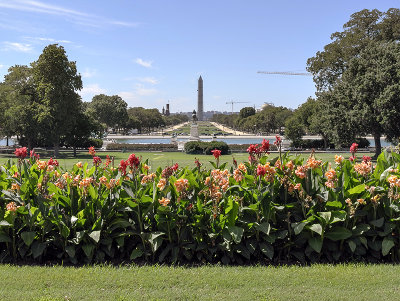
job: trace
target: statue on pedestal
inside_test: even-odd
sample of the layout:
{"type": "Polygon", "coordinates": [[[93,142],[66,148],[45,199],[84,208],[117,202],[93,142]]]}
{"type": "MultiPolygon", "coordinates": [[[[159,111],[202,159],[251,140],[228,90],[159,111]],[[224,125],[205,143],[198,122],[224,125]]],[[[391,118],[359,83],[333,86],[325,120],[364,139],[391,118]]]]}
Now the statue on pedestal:
{"type": "Polygon", "coordinates": [[[190,130],[190,136],[189,141],[198,141],[200,140],[198,132],[197,117],[196,111],[194,110],[193,109],[192,118],[192,122],[190,130]]]}

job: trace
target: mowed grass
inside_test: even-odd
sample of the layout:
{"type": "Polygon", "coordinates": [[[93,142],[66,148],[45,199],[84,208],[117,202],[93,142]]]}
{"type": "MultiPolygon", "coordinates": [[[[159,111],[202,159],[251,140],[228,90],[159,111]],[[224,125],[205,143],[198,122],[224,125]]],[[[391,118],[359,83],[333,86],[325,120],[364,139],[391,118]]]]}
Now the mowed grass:
{"type": "MultiPolygon", "coordinates": [[[[144,160],[148,159],[153,171],[160,166],[161,168],[178,163],[181,168],[187,166],[191,168],[196,167],[194,162],[197,157],[204,167],[208,168],[212,167],[209,161],[216,161],[212,155],[191,155],[180,152],[133,152],[144,160]]],[[[80,161],[84,163],[88,162],[90,166],[92,163],[92,157],[86,152],[78,152],[78,156],[74,158],[71,152],[63,152],[58,160],[60,164],[60,166],[66,170],[70,169],[73,165],[80,161]]],[[[121,160],[126,160],[129,156],[130,152],[98,152],[97,154],[104,162],[107,155],[114,158],[114,165],[116,168],[121,160]]],[[[226,162],[228,169],[232,164],[234,156],[238,163],[248,161],[248,153],[235,153],[230,155],[224,155],[220,157],[220,164],[226,162]]],[[[316,158],[325,162],[327,161],[333,163],[335,154],[343,155],[345,158],[349,158],[351,154],[347,152],[345,153],[316,153],[316,158]]],[[[12,154],[0,154],[0,165],[4,165],[10,159],[16,162],[15,156],[12,154]]],[[[309,157],[311,153],[307,152],[305,153],[290,153],[294,157],[299,156],[305,159],[309,157]]],[[[42,154],[40,159],[49,159],[52,154],[42,154]]],[[[272,158],[279,156],[278,152],[273,152],[268,156],[272,158]]],[[[361,159],[363,155],[373,156],[373,153],[365,153],[357,155],[361,159]]]]}
{"type": "Polygon", "coordinates": [[[325,265],[277,267],[260,266],[244,267],[205,266],[199,267],[143,266],[112,267],[108,266],[70,267],[49,267],[0,265],[0,300],[191,300],[352,300],[400,300],[400,265],[363,265],[347,264],[345,265],[325,265]]]}

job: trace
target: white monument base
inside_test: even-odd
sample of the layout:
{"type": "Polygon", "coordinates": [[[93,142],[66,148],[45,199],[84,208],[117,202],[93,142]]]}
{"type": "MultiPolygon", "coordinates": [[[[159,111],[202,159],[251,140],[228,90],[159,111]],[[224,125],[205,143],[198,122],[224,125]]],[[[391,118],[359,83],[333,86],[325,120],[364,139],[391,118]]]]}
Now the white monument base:
{"type": "Polygon", "coordinates": [[[189,141],[200,141],[199,135],[198,132],[198,126],[197,124],[193,124],[191,125],[189,141]]]}

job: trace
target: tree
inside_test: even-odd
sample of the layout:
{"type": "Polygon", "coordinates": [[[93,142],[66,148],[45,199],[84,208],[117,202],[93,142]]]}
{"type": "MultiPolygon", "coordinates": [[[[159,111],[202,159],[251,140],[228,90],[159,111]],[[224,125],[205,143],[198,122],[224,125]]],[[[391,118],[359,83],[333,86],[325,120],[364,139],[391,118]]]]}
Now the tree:
{"type": "Polygon", "coordinates": [[[373,134],[376,148],[376,157],[381,151],[380,135],[386,135],[389,141],[394,141],[400,137],[400,45],[396,42],[370,42],[358,56],[350,60],[346,69],[332,90],[324,93],[325,101],[327,105],[327,113],[332,121],[333,134],[338,142],[348,142],[357,135],[373,134]]]}
{"type": "Polygon", "coordinates": [[[82,82],[80,74],[77,73],[76,63],[69,60],[63,47],[56,44],[52,44],[45,47],[37,61],[32,63],[33,79],[35,83],[41,105],[37,120],[48,128],[48,138],[53,142],[56,158],[58,155],[61,136],[69,133],[73,128],[76,122],[76,117],[81,105],[81,98],[75,91],[82,89],[82,82]]]}
{"type": "Polygon", "coordinates": [[[377,9],[371,10],[366,9],[352,14],[349,21],[343,27],[343,32],[336,32],[331,35],[332,42],[325,46],[323,51],[317,52],[315,56],[307,60],[307,70],[312,73],[317,87],[318,91],[323,91],[333,87],[338,79],[340,79],[344,71],[346,70],[351,59],[358,56],[361,51],[373,41],[381,42],[386,41],[399,41],[400,37],[400,10],[396,8],[392,8],[385,12],[381,12],[377,9]]]}
{"type": "Polygon", "coordinates": [[[87,108],[87,112],[97,120],[105,125],[109,128],[123,128],[128,121],[127,104],[121,97],[117,95],[109,96],[104,94],[100,94],[93,97],[87,108]]]}
{"type": "Polygon", "coordinates": [[[256,114],[256,111],[254,107],[245,107],[241,109],[239,113],[239,118],[243,119],[256,114]]]}
{"type": "Polygon", "coordinates": [[[38,142],[41,130],[41,125],[38,121],[38,116],[41,107],[32,74],[32,68],[26,66],[16,65],[9,68],[4,81],[1,85],[0,90],[0,103],[2,115],[0,115],[1,129],[2,133],[8,137],[15,135],[19,138],[20,143],[26,142],[29,149],[35,146],[38,142]]]}

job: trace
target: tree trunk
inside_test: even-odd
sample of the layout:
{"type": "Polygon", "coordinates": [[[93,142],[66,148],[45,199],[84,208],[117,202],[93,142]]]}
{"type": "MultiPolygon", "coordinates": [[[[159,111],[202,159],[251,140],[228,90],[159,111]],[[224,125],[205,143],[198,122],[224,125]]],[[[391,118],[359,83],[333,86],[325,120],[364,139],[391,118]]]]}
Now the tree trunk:
{"type": "Polygon", "coordinates": [[[57,158],[59,157],[59,143],[58,138],[57,140],[54,144],[54,157],[57,158]]]}
{"type": "Polygon", "coordinates": [[[380,139],[381,137],[380,133],[374,133],[375,150],[375,158],[377,158],[381,152],[381,143],[380,139]]]}
{"type": "Polygon", "coordinates": [[[74,144],[73,149],[73,156],[76,157],[77,157],[76,147],[74,144]]]}
{"type": "Polygon", "coordinates": [[[326,137],[324,136],[322,136],[324,143],[324,150],[327,150],[328,146],[328,142],[326,137]]]}
{"type": "Polygon", "coordinates": [[[10,137],[6,136],[6,146],[9,146],[9,138],[10,137]]]}

